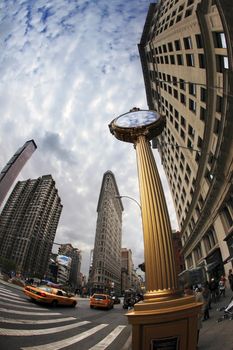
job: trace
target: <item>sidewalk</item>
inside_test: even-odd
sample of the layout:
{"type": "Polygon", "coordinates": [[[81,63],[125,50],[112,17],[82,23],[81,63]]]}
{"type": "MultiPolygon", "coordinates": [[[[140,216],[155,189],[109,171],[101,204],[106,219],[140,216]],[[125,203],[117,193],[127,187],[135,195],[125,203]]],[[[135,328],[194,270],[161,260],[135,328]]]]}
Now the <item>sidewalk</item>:
{"type": "Polygon", "coordinates": [[[233,294],[231,290],[227,288],[226,293],[226,297],[221,297],[217,303],[212,303],[210,313],[210,319],[202,323],[202,328],[200,331],[200,337],[198,347],[199,350],[233,350],[233,320],[224,320],[218,324],[217,319],[223,315],[223,311],[217,311],[218,308],[224,307],[228,305],[233,294]]]}

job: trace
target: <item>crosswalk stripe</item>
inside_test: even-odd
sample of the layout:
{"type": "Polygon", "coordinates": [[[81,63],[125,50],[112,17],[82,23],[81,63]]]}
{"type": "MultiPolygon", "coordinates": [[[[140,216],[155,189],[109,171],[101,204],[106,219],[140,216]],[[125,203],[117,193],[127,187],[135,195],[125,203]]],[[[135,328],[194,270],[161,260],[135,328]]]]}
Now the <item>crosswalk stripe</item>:
{"type": "MultiPolygon", "coordinates": [[[[0,311],[3,312],[14,314],[31,315],[42,316],[40,315],[47,316],[45,312],[38,312],[34,311],[30,312],[25,311],[9,310],[11,309],[0,308],[0,311]]],[[[53,312],[55,313],[50,312],[49,315],[61,315],[61,313],[57,313],[53,312]]],[[[47,311],[46,309],[45,311],[47,311]]]]}
{"type": "Polygon", "coordinates": [[[7,305],[8,304],[9,306],[9,301],[11,304],[11,302],[15,303],[26,304],[28,305],[28,301],[21,300],[23,299],[21,298],[13,298],[6,296],[8,297],[1,296],[0,301],[1,303],[2,299],[4,301],[8,301],[7,305]]]}
{"type": "MultiPolygon", "coordinates": [[[[30,306],[24,306],[18,305],[14,305],[14,307],[23,309],[27,309],[31,310],[32,309],[37,309],[38,311],[39,307],[37,306],[32,306],[34,305],[30,306]]],[[[7,306],[9,306],[9,303],[5,302],[0,300],[0,304],[7,306]]],[[[41,310],[48,311],[48,309],[43,309],[45,308],[39,310],[43,311],[41,310]]],[[[28,305],[28,303],[26,304],[28,305]]]]}
{"type": "Polygon", "coordinates": [[[25,300],[25,299],[24,297],[20,297],[16,295],[10,293],[0,292],[0,296],[3,297],[5,297],[16,300],[25,300]]]}
{"type": "Polygon", "coordinates": [[[1,288],[0,286],[0,290],[1,294],[2,292],[6,294],[17,296],[19,295],[15,293],[8,290],[9,289],[1,288]]]}
{"type": "Polygon", "coordinates": [[[30,347],[24,347],[20,349],[23,350],[58,350],[78,342],[86,338],[104,328],[109,325],[105,324],[101,324],[97,326],[90,329],[90,330],[83,332],[80,334],[66,339],[61,341],[59,341],[52,343],[30,347]]]}
{"type": "Polygon", "coordinates": [[[103,350],[107,348],[115,339],[122,331],[126,326],[119,325],[109,334],[101,341],[93,346],[88,350],[103,350]]]}
{"type": "Polygon", "coordinates": [[[17,319],[19,320],[14,319],[10,319],[2,317],[0,317],[0,322],[4,323],[15,324],[41,324],[58,323],[62,322],[73,321],[77,319],[74,317],[69,317],[53,319],[41,320],[33,320],[17,319]]]}
{"type": "Polygon", "coordinates": [[[76,328],[86,324],[90,323],[90,321],[83,321],[64,326],[58,327],[49,328],[45,329],[33,330],[26,330],[28,329],[23,330],[11,329],[0,328],[0,335],[9,336],[30,336],[41,335],[52,334],[62,332],[66,330],[76,328]]]}

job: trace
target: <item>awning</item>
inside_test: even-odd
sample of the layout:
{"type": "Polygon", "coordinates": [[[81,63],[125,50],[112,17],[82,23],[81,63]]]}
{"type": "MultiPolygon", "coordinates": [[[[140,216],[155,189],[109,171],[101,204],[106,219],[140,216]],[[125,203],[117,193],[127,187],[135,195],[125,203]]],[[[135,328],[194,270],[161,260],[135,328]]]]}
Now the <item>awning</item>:
{"type": "Polygon", "coordinates": [[[211,271],[221,263],[217,262],[214,262],[212,263],[211,263],[207,265],[206,266],[206,271],[209,272],[211,271]]]}
{"type": "Polygon", "coordinates": [[[233,260],[233,256],[230,256],[226,258],[223,262],[223,264],[225,264],[232,261],[233,260]]]}

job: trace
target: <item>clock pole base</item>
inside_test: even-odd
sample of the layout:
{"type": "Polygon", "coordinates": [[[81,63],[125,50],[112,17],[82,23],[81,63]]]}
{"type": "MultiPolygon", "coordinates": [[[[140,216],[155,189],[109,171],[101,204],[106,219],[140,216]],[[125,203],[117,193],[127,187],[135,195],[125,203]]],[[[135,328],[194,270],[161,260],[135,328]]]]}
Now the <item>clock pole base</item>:
{"type": "Polygon", "coordinates": [[[197,343],[198,321],[198,315],[201,311],[202,303],[196,302],[194,296],[188,296],[171,300],[161,301],[143,301],[134,305],[134,310],[130,310],[126,315],[128,317],[128,321],[132,326],[132,350],[196,350],[197,343]]]}

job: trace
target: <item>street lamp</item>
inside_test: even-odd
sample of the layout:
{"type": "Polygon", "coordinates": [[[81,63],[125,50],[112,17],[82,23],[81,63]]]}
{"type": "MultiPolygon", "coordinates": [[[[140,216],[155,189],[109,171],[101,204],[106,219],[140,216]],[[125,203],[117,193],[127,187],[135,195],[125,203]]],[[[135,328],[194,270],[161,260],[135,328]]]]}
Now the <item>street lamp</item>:
{"type": "Polygon", "coordinates": [[[125,195],[115,195],[115,198],[121,199],[122,198],[127,198],[133,201],[139,206],[141,212],[141,206],[139,202],[135,199],[132,197],[125,195]]]}
{"type": "Polygon", "coordinates": [[[109,126],[110,131],[118,140],[133,143],[136,150],[142,219],[144,243],[145,277],[146,283],[146,291],[143,302],[135,304],[134,309],[126,314],[132,326],[132,349],[137,350],[166,348],[183,350],[187,349],[192,350],[196,349],[197,329],[197,316],[202,304],[196,302],[193,296],[181,297],[181,293],[178,288],[178,281],[176,273],[172,239],[172,232],[165,198],[161,182],[153,154],[150,145],[150,140],[158,135],[163,131],[165,124],[165,118],[156,112],[134,108],[129,112],[121,115],[113,120],[109,126]]]}

